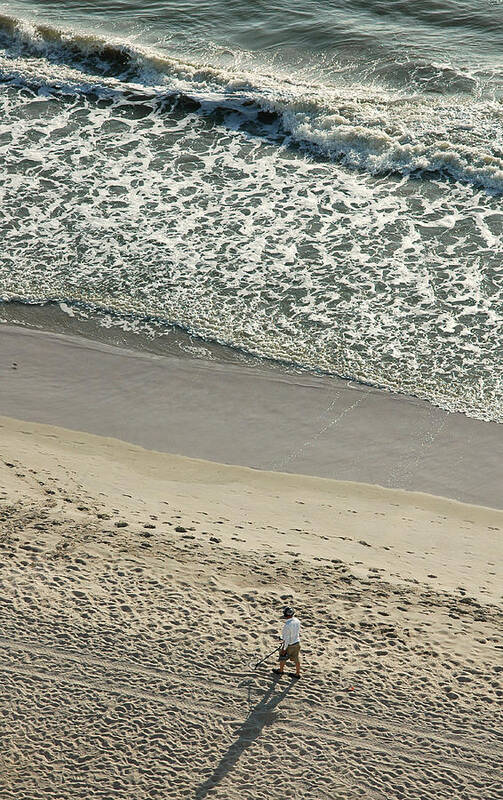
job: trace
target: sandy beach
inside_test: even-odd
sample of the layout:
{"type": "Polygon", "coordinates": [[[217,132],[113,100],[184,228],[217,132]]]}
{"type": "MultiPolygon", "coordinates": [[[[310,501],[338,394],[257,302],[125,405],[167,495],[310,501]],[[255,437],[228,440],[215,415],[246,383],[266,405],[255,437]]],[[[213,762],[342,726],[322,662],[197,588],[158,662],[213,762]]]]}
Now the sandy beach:
{"type": "Polygon", "coordinates": [[[126,0],[10,0],[0,13],[0,800],[503,800],[503,150],[501,134],[503,91],[503,1],[326,3],[126,0]],[[300,620],[300,669],[296,657],[278,672],[280,639],[289,606],[300,620]]]}
{"type": "Polygon", "coordinates": [[[4,417],[0,419],[0,649],[2,729],[0,791],[4,800],[144,798],[301,799],[495,800],[501,797],[502,546],[503,512],[425,494],[344,481],[231,466],[151,451],[119,440],[4,417]],[[276,646],[284,603],[294,604],[303,624],[301,682],[273,678],[270,660],[255,670],[252,666],[276,646]]]}
{"type": "Polygon", "coordinates": [[[125,0],[8,0],[0,14],[0,800],[503,800],[503,66],[503,0],[329,3],[125,0]],[[300,671],[296,657],[279,671],[280,638],[289,606],[299,619],[300,671]]]}

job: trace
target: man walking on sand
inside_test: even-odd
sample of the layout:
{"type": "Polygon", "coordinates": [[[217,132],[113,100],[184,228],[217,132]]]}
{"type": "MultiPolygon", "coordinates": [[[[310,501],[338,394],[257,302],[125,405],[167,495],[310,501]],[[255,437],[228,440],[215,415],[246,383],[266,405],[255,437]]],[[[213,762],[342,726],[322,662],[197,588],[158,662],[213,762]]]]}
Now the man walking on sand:
{"type": "Polygon", "coordinates": [[[296,679],[300,678],[300,621],[294,614],[294,610],[290,607],[285,607],[283,611],[283,618],[285,622],[282,633],[282,647],[279,658],[279,668],[273,670],[274,674],[278,675],[282,675],[284,671],[284,665],[289,659],[295,663],[296,671],[291,677],[296,679]]]}

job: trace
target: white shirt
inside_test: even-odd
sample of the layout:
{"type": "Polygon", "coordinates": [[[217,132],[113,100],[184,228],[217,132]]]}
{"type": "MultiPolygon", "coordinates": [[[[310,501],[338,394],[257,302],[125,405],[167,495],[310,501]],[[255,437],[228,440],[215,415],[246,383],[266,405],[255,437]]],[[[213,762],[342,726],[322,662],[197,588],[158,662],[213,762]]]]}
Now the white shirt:
{"type": "Polygon", "coordinates": [[[285,649],[290,645],[296,643],[300,641],[300,622],[298,618],[292,617],[285,622],[282,633],[282,637],[285,649]]]}

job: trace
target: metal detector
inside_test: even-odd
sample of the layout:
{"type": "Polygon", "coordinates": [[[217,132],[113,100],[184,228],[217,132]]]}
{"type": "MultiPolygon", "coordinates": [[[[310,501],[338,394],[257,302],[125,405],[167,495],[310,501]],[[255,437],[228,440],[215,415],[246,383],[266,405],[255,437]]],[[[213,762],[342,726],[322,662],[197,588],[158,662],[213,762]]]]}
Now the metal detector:
{"type": "Polygon", "coordinates": [[[253,664],[253,662],[251,666],[255,669],[262,664],[273,655],[281,650],[281,646],[277,647],[271,652],[267,655],[261,660],[260,661],[253,664]]]}

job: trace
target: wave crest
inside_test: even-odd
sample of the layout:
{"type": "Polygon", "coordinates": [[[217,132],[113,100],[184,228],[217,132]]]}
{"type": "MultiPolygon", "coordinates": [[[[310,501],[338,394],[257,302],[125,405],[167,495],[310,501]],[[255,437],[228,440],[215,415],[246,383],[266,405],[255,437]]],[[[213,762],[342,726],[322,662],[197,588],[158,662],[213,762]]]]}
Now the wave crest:
{"type": "MultiPolygon", "coordinates": [[[[441,174],[498,194],[503,192],[503,144],[501,136],[502,103],[469,96],[452,94],[453,79],[472,85],[474,77],[458,74],[451,66],[421,65],[428,77],[424,93],[392,92],[366,84],[334,87],[316,83],[303,83],[285,75],[267,72],[250,74],[207,64],[195,64],[122,41],[109,41],[92,35],[60,30],[47,25],[38,25],[3,15],[0,19],[0,45],[5,53],[0,60],[0,82],[29,86],[44,94],[93,93],[101,97],[109,95],[134,104],[143,102],[148,110],[160,112],[176,104],[180,110],[205,114],[220,114],[221,121],[282,142],[312,155],[342,162],[349,167],[366,170],[376,175],[392,172],[406,175],[415,172],[441,174]],[[435,75],[437,92],[443,75],[447,76],[448,95],[431,97],[431,75],[435,75]]],[[[409,68],[417,77],[417,68],[409,68]]]]}

